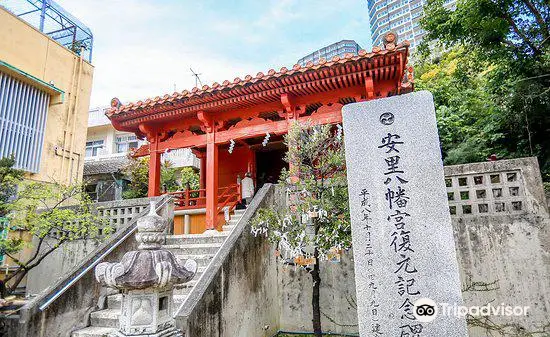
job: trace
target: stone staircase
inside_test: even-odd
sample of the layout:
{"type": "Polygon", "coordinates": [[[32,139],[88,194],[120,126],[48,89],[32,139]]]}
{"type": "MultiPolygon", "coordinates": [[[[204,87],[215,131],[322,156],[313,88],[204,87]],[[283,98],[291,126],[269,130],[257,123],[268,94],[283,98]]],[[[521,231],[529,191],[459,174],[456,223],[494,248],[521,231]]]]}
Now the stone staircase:
{"type": "MultiPolygon", "coordinates": [[[[228,224],[223,226],[223,231],[210,235],[198,234],[176,235],[167,235],[166,242],[163,247],[171,252],[181,260],[194,259],[198,265],[198,270],[193,280],[174,289],[174,305],[173,312],[175,312],[196,284],[214,256],[223,244],[246,210],[235,210],[228,224]]],[[[106,308],[90,313],[90,326],[73,332],[71,337],[105,337],[117,329],[121,306],[121,294],[107,296],[107,303],[106,308]]]]}

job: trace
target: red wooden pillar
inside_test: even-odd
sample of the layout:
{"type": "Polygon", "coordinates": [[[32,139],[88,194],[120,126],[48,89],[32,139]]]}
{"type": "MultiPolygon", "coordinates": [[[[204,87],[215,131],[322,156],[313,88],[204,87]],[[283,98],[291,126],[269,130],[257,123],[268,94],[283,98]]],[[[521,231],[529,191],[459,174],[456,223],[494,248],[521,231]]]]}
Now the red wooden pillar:
{"type": "Polygon", "coordinates": [[[200,185],[200,189],[204,189],[206,185],[206,154],[202,153],[199,157],[200,161],[200,182],[199,180],[200,185]]]}
{"type": "Polygon", "coordinates": [[[149,172],[148,195],[149,197],[156,196],[160,196],[161,164],[161,154],[158,150],[158,139],[154,139],[154,141],[150,143],[150,151],[149,172]]]}
{"type": "Polygon", "coordinates": [[[215,229],[217,217],[218,199],[218,146],[215,142],[215,131],[213,130],[207,133],[206,171],[206,229],[209,230],[215,229]]]}
{"type": "MultiPolygon", "coordinates": [[[[299,115],[295,101],[294,95],[285,93],[281,95],[281,102],[285,110],[286,114],[286,118],[288,125],[289,131],[293,127],[293,123],[297,122],[299,115]]],[[[290,183],[297,183],[299,180],[299,166],[296,168],[291,159],[289,163],[290,183]]],[[[290,143],[289,146],[293,146],[290,143]]]]}

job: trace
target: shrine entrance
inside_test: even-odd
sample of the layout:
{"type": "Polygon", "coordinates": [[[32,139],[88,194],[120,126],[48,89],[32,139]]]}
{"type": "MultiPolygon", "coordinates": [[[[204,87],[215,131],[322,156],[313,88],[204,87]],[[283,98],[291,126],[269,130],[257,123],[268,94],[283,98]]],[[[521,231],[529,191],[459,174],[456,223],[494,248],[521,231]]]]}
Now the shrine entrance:
{"type": "Polygon", "coordinates": [[[288,169],[288,163],[284,162],[284,157],[287,151],[287,147],[281,142],[273,145],[265,149],[258,149],[256,152],[256,190],[260,189],[265,183],[277,183],[279,180],[280,174],[283,168],[288,169]]]}
{"type": "Polygon", "coordinates": [[[150,142],[133,152],[134,157],[150,156],[148,196],[160,196],[161,155],[174,149],[190,148],[201,162],[200,189],[173,192],[177,211],[202,212],[201,230],[220,230],[227,216],[241,201],[242,192],[239,180],[247,172],[251,172],[257,189],[267,182],[277,182],[282,168],[288,166],[282,159],[286,150],[282,139],[294,122],[317,124],[337,124],[342,122],[341,110],[344,105],[407,93],[413,90],[413,69],[406,66],[409,50],[409,42],[397,43],[395,34],[389,32],[384,38],[384,47],[374,47],[371,53],[360,50],[358,55],[347,54],[343,57],[336,56],[329,60],[322,59],[316,64],[310,62],[303,66],[298,64],[289,69],[284,67],[263,72],[214,84],[123,105],[117,98],[113,99],[107,114],[116,130],[135,133],[139,138],[145,138],[150,142]]]}

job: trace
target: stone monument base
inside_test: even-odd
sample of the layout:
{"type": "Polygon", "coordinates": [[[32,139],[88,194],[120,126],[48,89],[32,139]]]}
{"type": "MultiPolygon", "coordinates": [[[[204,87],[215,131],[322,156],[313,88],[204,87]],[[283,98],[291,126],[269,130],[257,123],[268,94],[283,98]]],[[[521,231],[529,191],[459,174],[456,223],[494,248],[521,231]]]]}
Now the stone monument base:
{"type": "Polygon", "coordinates": [[[159,332],[154,333],[145,335],[141,334],[137,335],[127,335],[122,333],[118,331],[109,335],[109,337],[163,337],[184,337],[183,333],[178,329],[174,327],[171,327],[166,329],[159,332]]]}

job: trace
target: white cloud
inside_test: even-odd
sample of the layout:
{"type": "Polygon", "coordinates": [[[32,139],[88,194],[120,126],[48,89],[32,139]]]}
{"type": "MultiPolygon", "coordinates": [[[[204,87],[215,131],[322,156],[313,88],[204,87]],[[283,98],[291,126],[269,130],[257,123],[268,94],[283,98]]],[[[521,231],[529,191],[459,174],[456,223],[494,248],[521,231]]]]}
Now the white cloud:
{"type": "Polygon", "coordinates": [[[173,92],[175,83],[177,91],[190,89],[196,84],[189,67],[200,73],[203,84],[228,80],[283,66],[292,66],[296,60],[315,49],[343,38],[367,40],[368,27],[361,25],[367,14],[366,3],[350,0],[335,2],[307,0],[272,0],[268,1],[244,0],[235,1],[199,0],[97,0],[91,1],[69,0],[56,1],[90,27],[94,35],[94,81],[91,105],[107,105],[114,95],[124,101],[132,101],[173,92]]]}

